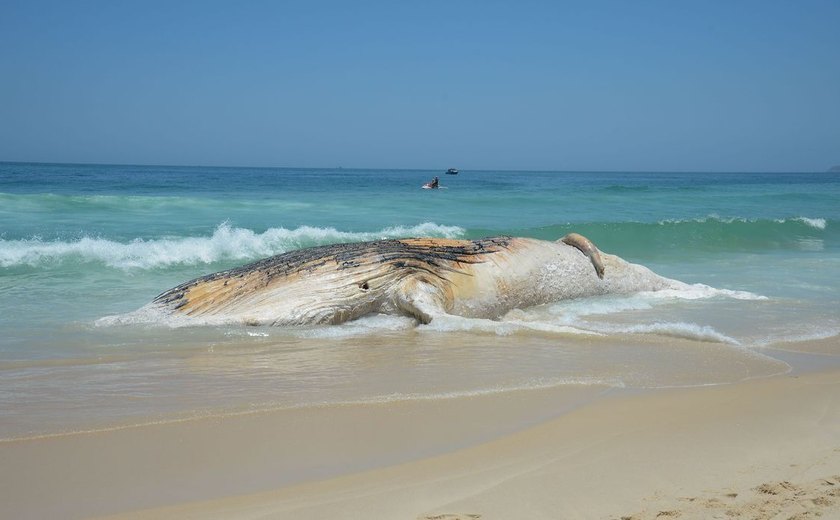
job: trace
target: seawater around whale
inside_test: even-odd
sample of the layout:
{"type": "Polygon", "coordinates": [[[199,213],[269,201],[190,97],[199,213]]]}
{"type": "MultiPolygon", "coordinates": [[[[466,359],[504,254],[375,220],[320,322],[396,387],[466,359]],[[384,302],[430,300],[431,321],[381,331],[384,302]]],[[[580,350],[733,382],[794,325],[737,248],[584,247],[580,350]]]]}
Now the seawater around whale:
{"type": "Polygon", "coordinates": [[[557,242],[503,236],[474,240],[415,238],[329,245],[298,250],[274,256],[237,268],[207,275],[182,284],[161,294],[141,310],[196,324],[242,323],[256,325],[285,325],[337,324],[375,313],[412,316],[422,323],[429,323],[437,316],[450,314],[471,318],[498,318],[513,309],[576,298],[660,290],[685,285],[680,282],[659,276],[645,267],[599,251],[587,238],[571,233],[557,242]]]}

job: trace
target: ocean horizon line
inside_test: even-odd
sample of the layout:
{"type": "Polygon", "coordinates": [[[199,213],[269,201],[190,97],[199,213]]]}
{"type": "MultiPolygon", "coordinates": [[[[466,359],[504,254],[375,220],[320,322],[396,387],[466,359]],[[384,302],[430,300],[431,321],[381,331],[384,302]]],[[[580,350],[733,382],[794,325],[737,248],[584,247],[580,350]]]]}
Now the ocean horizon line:
{"type": "MultiPolygon", "coordinates": [[[[323,166],[270,166],[175,164],[88,162],[19,161],[0,160],[0,164],[15,165],[80,166],[116,166],[152,168],[156,167],[179,168],[243,169],[262,170],[293,170],[316,171],[332,170],[339,171],[376,171],[391,172],[395,171],[416,172],[433,172],[447,169],[442,167],[434,168],[365,167],[323,166]]],[[[614,174],[618,173],[635,174],[838,174],[830,169],[824,170],[775,170],[771,171],[763,170],[633,170],[542,169],[479,168],[475,169],[465,168],[458,168],[463,172],[510,172],[576,174],[582,173],[601,174],[614,174]]]]}

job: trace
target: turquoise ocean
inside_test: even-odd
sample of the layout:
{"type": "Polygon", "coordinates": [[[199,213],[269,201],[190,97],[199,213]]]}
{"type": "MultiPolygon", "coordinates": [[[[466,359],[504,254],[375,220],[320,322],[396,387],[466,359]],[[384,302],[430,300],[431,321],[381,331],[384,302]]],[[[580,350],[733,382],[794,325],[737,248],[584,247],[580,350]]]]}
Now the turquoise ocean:
{"type": "MultiPolygon", "coordinates": [[[[840,334],[840,175],[829,173],[688,173],[468,171],[446,176],[439,170],[294,169],[0,163],[0,440],[266,410],[420,399],[444,399],[572,385],[641,388],[719,384],[783,373],[799,360],[801,341],[830,342],[840,334]],[[475,238],[504,234],[555,240],[572,231],[588,236],[600,249],[692,285],[687,291],[569,301],[513,311],[499,320],[442,319],[419,327],[409,318],[372,315],[344,325],[281,329],[268,327],[180,327],[119,323],[109,318],[136,310],[167,289],[198,276],[300,248],[333,243],[416,236],[475,238]],[[419,189],[434,176],[440,176],[441,190],[419,189]]],[[[808,353],[807,364],[830,363],[840,352],[830,349],[808,353]]]]}

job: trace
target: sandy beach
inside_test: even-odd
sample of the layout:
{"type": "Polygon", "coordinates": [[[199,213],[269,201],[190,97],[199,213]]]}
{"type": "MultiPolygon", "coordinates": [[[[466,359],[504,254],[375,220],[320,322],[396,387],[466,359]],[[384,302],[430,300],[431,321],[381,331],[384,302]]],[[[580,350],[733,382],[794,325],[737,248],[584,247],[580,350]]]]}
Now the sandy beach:
{"type": "MultiPolygon", "coordinates": [[[[0,512],[4,518],[283,518],[445,519],[570,518],[780,518],[840,518],[840,369],[799,372],[727,385],[648,391],[579,387],[457,399],[246,414],[0,443],[0,461],[4,469],[0,483],[0,512]]],[[[837,351],[836,337],[797,350],[837,351]]]]}
{"type": "Polygon", "coordinates": [[[840,520],[840,16],[840,2],[483,2],[0,2],[0,352],[0,520],[666,520],[671,519],[840,520]]]}

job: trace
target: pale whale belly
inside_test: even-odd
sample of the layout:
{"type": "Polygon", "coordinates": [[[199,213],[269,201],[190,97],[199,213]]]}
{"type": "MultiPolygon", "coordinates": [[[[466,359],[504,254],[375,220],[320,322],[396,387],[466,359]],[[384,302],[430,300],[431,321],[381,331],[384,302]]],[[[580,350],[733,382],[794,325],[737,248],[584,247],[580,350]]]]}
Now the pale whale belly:
{"type": "Polygon", "coordinates": [[[501,252],[490,261],[472,266],[471,276],[460,276],[454,284],[457,288],[449,313],[466,317],[495,319],[512,310],[560,301],[611,294],[629,294],[642,291],[654,291],[683,285],[679,282],[659,276],[643,266],[630,263],[614,255],[601,253],[601,260],[606,270],[603,279],[599,277],[589,258],[575,248],[560,242],[549,242],[531,239],[518,239],[519,247],[515,253],[501,252]]]}
{"type": "Polygon", "coordinates": [[[627,262],[613,255],[592,256],[598,252],[589,241],[577,235],[588,247],[576,247],[560,241],[554,242],[525,238],[497,237],[478,240],[416,239],[388,240],[317,247],[279,255],[238,268],[201,277],[164,292],[142,310],[168,318],[199,324],[237,323],[278,326],[340,323],[375,313],[414,316],[420,323],[429,323],[436,316],[452,314],[469,318],[499,318],[509,311],[562,300],[601,295],[660,290],[681,283],[657,275],[645,267],[627,262]]]}

